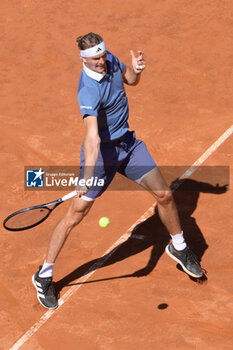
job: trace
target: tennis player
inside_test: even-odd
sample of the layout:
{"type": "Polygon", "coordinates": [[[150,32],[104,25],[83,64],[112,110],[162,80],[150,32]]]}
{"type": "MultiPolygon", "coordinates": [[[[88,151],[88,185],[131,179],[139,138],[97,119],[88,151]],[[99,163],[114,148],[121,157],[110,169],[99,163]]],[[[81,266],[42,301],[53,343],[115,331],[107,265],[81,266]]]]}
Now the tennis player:
{"type": "Polygon", "coordinates": [[[203,272],[199,263],[195,256],[187,247],[181,228],[175,203],[170,189],[166,183],[144,142],[136,138],[134,131],[130,131],[128,121],[129,116],[128,101],[123,84],[134,85],[139,83],[141,75],[146,66],[143,52],[139,50],[137,56],[131,50],[132,67],[127,66],[123,63],[105,47],[105,43],[100,35],[93,33],[89,33],[77,38],[78,45],[83,66],[78,88],[78,100],[86,132],[80,155],[81,163],[80,176],[87,181],[93,177],[97,177],[104,180],[104,185],[90,187],[86,185],[77,189],[77,197],[74,197],[68,210],[57,225],[52,233],[45,261],[33,277],[33,283],[37,290],[37,296],[40,303],[47,308],[56,308],[58,303],[52,282],[54,263],[72,229],[87,215],[95,200],[105,191],[117,172],[136,182],[152,193],[156,200],[159,214],[162,221],[171,236],[172,242],[166,246],[166,253],[181,265],[184,270],[190,275],[197,278],[201,277],[203,272]]]}

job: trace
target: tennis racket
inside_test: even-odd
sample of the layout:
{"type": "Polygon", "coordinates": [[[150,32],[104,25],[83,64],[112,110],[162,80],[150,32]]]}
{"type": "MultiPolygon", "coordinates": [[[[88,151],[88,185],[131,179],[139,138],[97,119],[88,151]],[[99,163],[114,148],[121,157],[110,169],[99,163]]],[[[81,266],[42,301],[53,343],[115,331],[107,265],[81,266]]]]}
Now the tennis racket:
{"type": "Polygon", "coordinates": [[[4,220],[3,225],[7,230],[13,231],[17,231],[26,230],[34,227],[45,221],[54,209],[62,203],[67,200],[72,198],[77,195],[77,191],[73,191],[59,199],[48,203],[30,207],[17,211],[11,214],[4,220]]]}

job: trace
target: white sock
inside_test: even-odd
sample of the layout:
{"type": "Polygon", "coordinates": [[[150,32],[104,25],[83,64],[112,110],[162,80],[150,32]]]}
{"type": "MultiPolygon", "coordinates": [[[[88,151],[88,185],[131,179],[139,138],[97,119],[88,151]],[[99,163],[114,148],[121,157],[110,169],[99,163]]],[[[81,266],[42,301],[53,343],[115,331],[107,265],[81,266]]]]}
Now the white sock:
{"type": "Polygon", "coordinates": [[[187,245],[184,238],[183,233],[183,231],[181,231],[181,233],[174,235],[170,235],[172,239],[172,243],[175,249],[179,251],[180,251],[186,248],[187,246],[187,245]]]}
{"type": "Polygon", "coordinates": [[[53,275],[53,273],[54,263],[50,264],[45,261],[39,273],[39,277],[41,278],[45,278],[52,277],[53,275]]]}

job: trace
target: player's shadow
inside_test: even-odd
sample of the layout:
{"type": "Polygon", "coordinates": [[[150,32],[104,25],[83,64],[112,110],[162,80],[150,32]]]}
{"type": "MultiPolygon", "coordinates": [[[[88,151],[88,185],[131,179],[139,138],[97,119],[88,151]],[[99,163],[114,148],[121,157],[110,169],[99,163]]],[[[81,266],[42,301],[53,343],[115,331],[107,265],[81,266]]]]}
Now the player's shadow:
{"type": "MultiPolygon", "coordinates": [[[[157,211],[157,207],[155,207],[155,214],[135,227],[130,236],[127,240],[102,257],[90,261],[80,266],[63,278],[55,283],[55,287],[57,296],[63,287],[72,285],[97,282],[107,280],[132,277],[140,277],[148,275],[155,267],[159,259],[164,252],[166,246],[170,240],[170,236],[160,220],[157,211]],[[97,269],[116,263],[141,252],[150,247],[152,247],[150,258],[146,266],[143,267],[131,274],[106,278],[98,280],[93,280],[85,282],[85,276],[83,281],[73,282],[97,269]]],[[[195,219],[192,215],[197,206],[198,200],[200,193],[204,193],[221,194],[227,192],[227,185],[221,186],[214,186],[207,183],[194,181],[196,180],[187,179],[179,182],[174,181],[171,187],[175,184],[179,184],[178,189],[173,193],[179,213],[182,229],[183,229],[186,241],[189,247],[197,256],[200,262],[204,253],[208,246],[200,229],[197,224],[195,219]]],[[[191,280],[196,281],[203,281],[207,280],[205,273],[201,280],[193,278],[189,276],[191,280]]],[[[182,272],[182,269],[177,266],[182,272]]]]}

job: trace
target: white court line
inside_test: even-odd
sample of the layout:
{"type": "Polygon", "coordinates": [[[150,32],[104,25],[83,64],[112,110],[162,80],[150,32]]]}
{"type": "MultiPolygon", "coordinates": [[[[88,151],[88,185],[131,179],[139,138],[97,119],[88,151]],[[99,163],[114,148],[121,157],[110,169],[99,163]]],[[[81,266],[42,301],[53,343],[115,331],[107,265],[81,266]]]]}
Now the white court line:
{"type": "MultiPolygon", "coordinates": [[[[128,229],[128,231],[119,238],[102,256],[96,263],[92,265],[90,269],[87,271],[86,275],[82,277],[75,281],[75,283],[82,283],[86,281],[93,275],[95,271],[103,265],[119,247],[119,245],[125,242],[129,238],[131,233],[136,226],[154,214],[154,209],[155,203],[128,229]]],[[[180,179],[184,179],[190,177],[203,162],[211,155],[216,151],[219,146],[223,144],[226,139],[230,137],[233,132],[233,125],[232,125],[206,150],[180,178],[180,179]]],[[[58,309],[52,309],[45,312],[43,316],[8,350],[17,350],[34,334],[38,331],[40,327],[44,325],[47,321],[58,309]]],[[[82,284],[76,284],[71,287],[63,296],[59,301],[59,309],[80,287],[81,289],[82,284]]],[[[174,191],[180,184],[173,188],[174,191]]]]}

